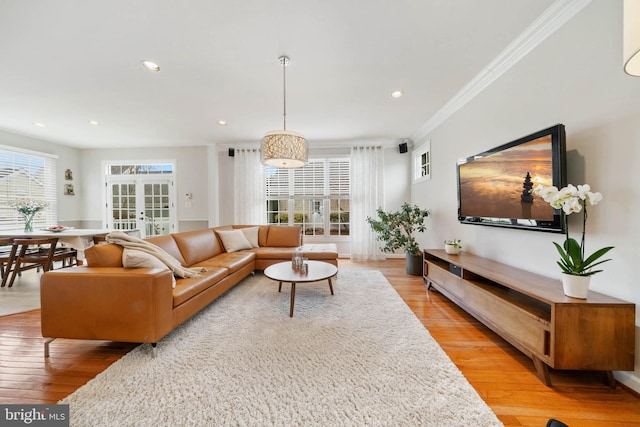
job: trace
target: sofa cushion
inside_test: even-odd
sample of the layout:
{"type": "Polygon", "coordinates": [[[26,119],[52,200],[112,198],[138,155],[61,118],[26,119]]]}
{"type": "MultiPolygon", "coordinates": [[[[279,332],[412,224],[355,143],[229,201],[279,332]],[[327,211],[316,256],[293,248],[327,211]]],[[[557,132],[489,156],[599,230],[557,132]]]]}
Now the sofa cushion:
{"type": "Polygon", "coordinates": [[[291,259],[294,253],[295,249],[294,247],[284,247],[280,248],[276,247],[263,247],[255,249],[257,259],[273,259],[285,261],[291,259]]]}
{"type": "Polygon", "coordinates": [[[110,243],[111,244],[106,244],[94,245],[84,251],[85,263],[92,267],[122,267],[123,247],[119,245],[110,243]]]}
{"type": "Polygon", "coordinates": [[[230,225],[226,226],[222,226],[210,228],[213,230],[217,240],[220,247],[223,248],[223,244],[221,239],[218,233],[217,232],[218,230],[229,231],[234,229],[234,227],[230,225]]]}
{"type": "Polygon", "coordinates": [[[219,230],[217,233],[222,241],[224,248],[226,252],[234,252],[245,249],[251,249],[252,245],[246,237],[242,230],[238,230],[226,231],[219,230]]]}
{"type": "Polygon", "coordinates": [[[297,226],[270,226],[267,236],[266,245],[268,247],[297,247],[301,245],[301,227],[297,226]]]}
{"type": "Polygon", "coordinates": [[[176,242],[185,261],[185,266],[189,267],[199,262],[213,257],[222,253],[223,251],[212,229],[198,230],[178,233],[173,235],[176,242]]]}
{"type": "Polygon", "coordinates": [[[220,267],[229,269],[230,274],[239,270],[255,260],[256,254],[252,251],[238,251],[240,252],[224,253],[215,257],[201,262],[195,265],[194,267],[203,267],[207,269],[211,267],[220,267]]]}
{"type": "Polygon", "coordinates": [[[181,304],[210,287],[213,286],[229,274],[229,270],[225,268],[219,268],[214,267],[206,269],[208,270],[193,278],[183,278],[177,279],[176,287],[173,291],[173,306],[175,307],[181,304]]]}
{"type": "MultiPolygon", "coordinates": [[[[148,253],[139,250],[124,248],[122,255],[122,264],[124,268],[157,268],[169,270],[169,267],[156,257],[148,253]]],[[[176,283],[176,279],[172,274],[172,285],[175,289],[176,283]]]]}
{"type": "Polygon", "coordinates": [[[259,226],[258,239],[258,243],[259,247],[262,246],[266,246],[267,239],[268,233],[270,226],[266,225],[264,226],[259,226]]]}
{"type": "Polygon", "coordinates": [[[306,244],[302,245],[303,257],[306,257],[311,260],[317,260],[328,259],[332,260],[338,258],[338,252],[337,245],[333,243],[327,243],[325,244],[306,244]]]}
{"type": "Polygon", "coordinates": [[[244,235],[251,245],[253,248],[259,247],[259,227],[244,227],[246,228],[241,228],[240,230],[244,235]]]}
{"type": "Polygon", "coordinates": [[[163,235],[150,237],[145,239],[147,241],[159,247],[168,253],[179,261],[182,266],[187,266],[186,262],[173,236],[175,236],[170,234],[168,235],[163,235]]]}
{"type": "MultiPolygon", "coordinates": [[[[222,230],[228,230],[248,228],[258,227],[258,246],[256,247],[261,247],[266,246],[268,232],[270,227],[269,225],[257,225],[259,226],[251,225],[235,225],[231,226],[222,226],[214,228],[215,231],[222,230]]],[[[248,240],[253,243],[251,239],[248,240]]]]}

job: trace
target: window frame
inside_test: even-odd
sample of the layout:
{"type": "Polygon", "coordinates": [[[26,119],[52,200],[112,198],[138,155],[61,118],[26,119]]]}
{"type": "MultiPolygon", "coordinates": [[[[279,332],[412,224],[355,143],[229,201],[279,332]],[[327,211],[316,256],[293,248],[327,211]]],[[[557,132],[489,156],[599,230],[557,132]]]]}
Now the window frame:
{"type": "MultiPolygon", "coordinates": [[[[27,199],[43,200],[48,203],[48,207],[36,215],[33,224],[35,228],[41,228],[51,225],[57,225],[58,219],[58,202],[57,155],[9,146],[0,145],[0,170],[6,165],[7,169],[11,168],[14,172],[8,173],[3,177],[7,177],[27,166],[34,160],[43,163],[43,171],[41,191],[34,191],[31,187],[31,180],[25,192],[21,193],[17,191],[17,187],[13,187],[14,193],[10,192],[8,180],[4,189],[0,184],[0,212],[2,216],[0,223],[0,230],[7,230],[22,229],[24,225],[24,219],[11,204],[14,200],[27,199]],[[16,157],[24,157],[29,161],[16,161],[16,157]],[[11,162],[6,161],[10,157],[15,159],[11,162]]],[[[33,175],[27,171],[28,176],[33,175]]]]}
{"type": "Polygon", "coordinates": [[[331,221],[331,202],[336,199],[340,205],[342,200],[347,200],[349,208],[348,214],[350,219],[350,177],[351,159],[345,156],[310,158],[307,164],[321,165],[310,168],[290,169],[281,169],[265,167],[265,189],[267,224],[274,224],[301,225],[306,238],[313,239],[348,239],[350,232],[350,221],[342,222],[340,217],[337,223],[331,221]],[[330,214],[324,216],[321,226],[312,221],[311,206],[322,206],[322,211],[330,214]],[[336,173],[331,164],[338,165],[345,162],[348,166],[346,172],[341,170],[344,166],[338,166],[338,182],[332,183],[331,178],[336,173]],[[331,229],[332,225],[338,225],[338,234],[332,234],[331,229]],[[281,216],[285,212],[287,216],[286,223],[281,221],[281,216]],[[348,234],[340,234],[345,225],[348,234]],[[322,234],[315,234],[315,229],[322,229],[322,234]],[[322,175],[322,182],[317,182],[318,175],[322,175]],[[346,188],[347,194],[345,194],[345,183],[342,177],[346,177],[346,188]],[[306,234],[306,230],[312,230],[310,234],[306,234]],[[317,185],[305,185],[309,182],[317,185]],[[308,217],[305,222],[305,212],[308,217]]]}
{"type": "Polygon", "coordinates": [[[412,152],[413,161],[412,166],[413,169],[412,174],[414,184],[429,180],[431,179],[431,158],[430,139],[412,152]]]}

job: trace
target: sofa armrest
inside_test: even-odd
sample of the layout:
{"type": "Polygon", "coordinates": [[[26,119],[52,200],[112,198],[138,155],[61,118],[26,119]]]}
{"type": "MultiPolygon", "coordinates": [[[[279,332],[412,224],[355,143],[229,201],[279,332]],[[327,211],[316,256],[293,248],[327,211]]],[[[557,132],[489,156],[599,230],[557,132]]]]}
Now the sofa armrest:
{"type": "Polygon", "coordinates": [[[165,269],[154,269],[142,268],[128,269],[117,267],[75,267],[46,272],[41,279],[41,317],[42,333],[43,337],[106,340],[128,342],[155,342],[171,331],[173,303],[172,288],[172,273],[165,269]]]}

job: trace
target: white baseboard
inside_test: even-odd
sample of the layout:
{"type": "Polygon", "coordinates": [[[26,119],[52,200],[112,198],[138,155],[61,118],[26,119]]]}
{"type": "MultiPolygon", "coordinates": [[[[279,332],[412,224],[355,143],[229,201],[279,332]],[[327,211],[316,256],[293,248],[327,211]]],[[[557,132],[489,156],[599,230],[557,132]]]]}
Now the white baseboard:
{"type": "Polygon", "coordinates": [[[640,394],[640,377],[636,376],[632,372],[622,371],[614,371],[613,373],[616,380],[622,384],[640,394]]]}

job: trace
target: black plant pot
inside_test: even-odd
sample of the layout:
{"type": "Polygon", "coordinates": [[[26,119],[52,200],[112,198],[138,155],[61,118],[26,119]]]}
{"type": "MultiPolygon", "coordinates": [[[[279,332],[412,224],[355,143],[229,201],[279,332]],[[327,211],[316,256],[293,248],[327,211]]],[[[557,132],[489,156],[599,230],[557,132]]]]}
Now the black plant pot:
{"type": "Polygon", "coordinates": [[[406,273],[410,275],[419,276],[423,276],[423,258],[422,254],[406,254],[406,273]]]}

